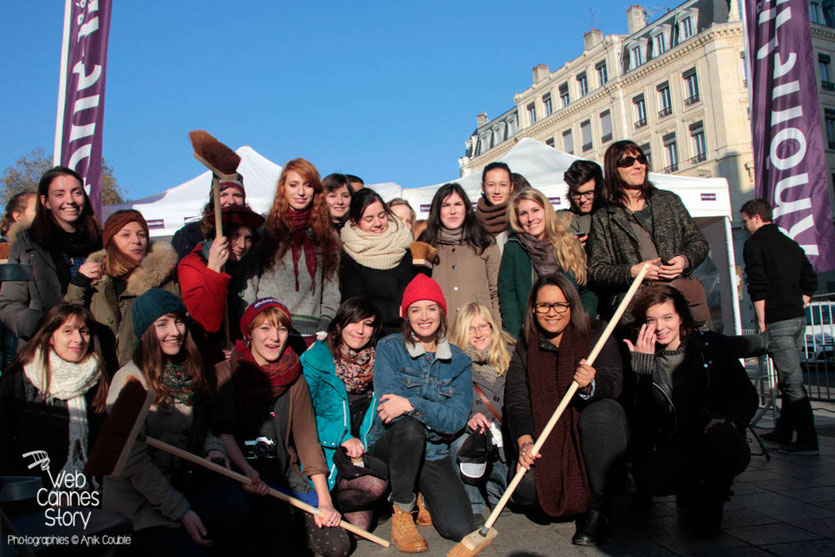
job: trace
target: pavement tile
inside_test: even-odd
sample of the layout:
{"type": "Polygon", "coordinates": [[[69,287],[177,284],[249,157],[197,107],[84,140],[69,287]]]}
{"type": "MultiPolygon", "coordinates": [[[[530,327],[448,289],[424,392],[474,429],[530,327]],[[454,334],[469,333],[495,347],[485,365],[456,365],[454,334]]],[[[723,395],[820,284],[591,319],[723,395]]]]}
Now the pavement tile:
{"type": "Polygon", "coordinates": [[[775,555],[782,557],[803,557],[816,556],[835,555],[835,540],[827,539],[807,541],[783,544],[769,545],[765,549],[775,555]]]}
{"type": "Polygon", "coordinates": [[[813,503],[821,501],[835,500],[835,486],[826,486],[824,487],[818,487],[802,489],[796,489],[780,491],[780,494],[802,501],[813,503]]]}
{"type": "Polygon", "coordinates": [[[827,538],[835,538],[835,518],[827,518],[825,519],[814,519],[790,520],[789,523],[794,526],[801,528],[827,538]]]}
{"type": "Polygon", "coordinates": [[[725,510],[723,514],[722,527],[724,529],[737,527],[779,523],[778,519],[747,508],[732,510],[725,510]]]}
{"type": "Polygon", "coordinates": [[[748,544],[740,539],[730,536],[723,532],[718,537],[707,539],[702,539],[693,537],[687,534],[671,534],[658,536],[654,536],[654,540],[674,553],[678,555],[689,555],[695,553],[714,553],[718,551],[730,550],[735,548],[748,546],[748,544]]]}
{"type": "Polygon", "coordinates": [[[725,533],[753,545],[760,546],[809,540],[822,537],[819,535],[785,523],[779,523],[726,529],[725,533]]]}
{"type": "Polygon", "coordinates": [[[827,509],[775,493],[770,492],[736,496],[732,500],[734,507],[725,506],[728,511],[734,508],[747,508],[778,519],[782,521],[793,519],[800,519],[829,518],[835,516],[833,512],[827,509]]]}
{"type": "Polygon", "coordinates": [[[815,506],[817,506],[830,510],[835,511],[835,500],[832,500],[828,501],[822,501],[814,503],[815,506]]]}

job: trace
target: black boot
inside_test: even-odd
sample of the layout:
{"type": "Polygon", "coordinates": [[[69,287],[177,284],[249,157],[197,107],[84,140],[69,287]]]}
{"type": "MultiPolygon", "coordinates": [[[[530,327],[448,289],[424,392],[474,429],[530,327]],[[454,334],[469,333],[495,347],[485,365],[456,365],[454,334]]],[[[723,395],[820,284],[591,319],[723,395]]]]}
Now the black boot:
{"type": "Polygon", "coordinates": [[[795,442],[787,446],[780,449],[780,452],[789,454],[806,455],[819,455],[819,449],[817,435],[814,424],[814,416],[810,401],[806,396],[803,399],[793,402],[792,407],[793,429],[797,431],[797,438],[795,442]]]}
{"type": "Polygon", "coordinates": [[[782,398],[781,412],[775,423],[775,429],[771,432],[764,434],[760,436],[762,440],[769,442],[777,443],[783,445],[791,445],[793,432],[791,415],[792,405],[788,397],[784,395],[782,398]]]}
{"type": "Polygon", "coordinates": [[[612,510],[612,502],[609,498],[602,495],[593,495],[588,512],[579,522],[577,531],[572,539],[572,543],[576,545],[587,546],[596,546],[604,541],[608,532],[608,525],[612,510]]]}

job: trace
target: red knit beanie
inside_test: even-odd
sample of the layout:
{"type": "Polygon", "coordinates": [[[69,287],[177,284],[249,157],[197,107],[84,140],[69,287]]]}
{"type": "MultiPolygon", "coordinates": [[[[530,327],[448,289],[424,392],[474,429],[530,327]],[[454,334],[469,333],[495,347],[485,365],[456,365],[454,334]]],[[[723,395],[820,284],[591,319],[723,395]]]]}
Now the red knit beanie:
{"type": "Polygon", "coordinates": [[[423,274],[418,273],[407,286],[404,291],[401,306],[401,317],[405,317],[407,313],[408,308],[412,303],[423,300],[429,300],[439,304],[445,316],[447,312],[446,302],[441,288],[436,281],[423,274]]]}
{"type": "Polygon", "coordinates": [[[218,191],[221,192],[229,188],[237,189],[246,201],[246,192],[244,188],[243,182],[243,178],[238,172],[235,178],[227,180],[219,181],[218,186],[219,187],[218,191]]]}

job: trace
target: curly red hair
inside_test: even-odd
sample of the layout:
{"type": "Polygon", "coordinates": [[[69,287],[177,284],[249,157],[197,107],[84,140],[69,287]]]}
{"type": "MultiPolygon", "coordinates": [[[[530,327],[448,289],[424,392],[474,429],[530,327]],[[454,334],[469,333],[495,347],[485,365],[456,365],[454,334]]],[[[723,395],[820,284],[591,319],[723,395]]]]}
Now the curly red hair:
{"type": "Polygon", "coordinates": [[[288,173],[293,171],[299,174],[305,182],[309,183],[314,188],[310,220],[311,240],[322,255],[323,277],[330,278],[338,269],[341,250],[339,240],[332,228],[328,207],[325,201],[324,190],[319,173],[313,164],[303,158],[297,158],[288,162],[284,167],[280,176],[274,201],[266,220],[265,239],[268,244],[265,249],[264,266],[269,269],[273,268],[277,260],[283,258],[290,246],[290,237],[294,231],[288,215],[289,208],[285,188],[288,173]]]}

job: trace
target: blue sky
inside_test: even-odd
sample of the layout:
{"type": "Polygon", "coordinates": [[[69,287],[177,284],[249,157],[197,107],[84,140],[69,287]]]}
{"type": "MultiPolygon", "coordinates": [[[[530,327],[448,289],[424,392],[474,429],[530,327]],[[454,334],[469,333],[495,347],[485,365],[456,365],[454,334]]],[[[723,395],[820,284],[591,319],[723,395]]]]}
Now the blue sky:
{"type": "MultiPolygon", "coordinates": [[[[518,4],[497,1],[465,2],[458,0],[414,2],[319,1],[315,2],[182,0],[114,1],[108,62],[103,154],[130,198],[139,198],[185,181],[204,170],[192,157],[186,133],[193,129],[205,129],[233,148],[246,144],[280,165],[299,155],[312,161],[322,174],[350,171],[370,183],[392,181],[411,188],[453,179],[458,175],[457,162],[482,110],[493,118],[511,107],[513,95],[531,85],[531,67],[542,62],[555,69],[583,51],[582,33],[590,28],[589,2],[535,1],[518,4]]],[[[54,133],[63,13],[63,1],[4,2],[0,23],[0,73],[3,77],[0,92],[4,133],[0,134],[0,172],[33,148],[42,147],[51,153],[54,133]]],[[[603,0],[593,3],[595,26],[607,33],[626,33],[626,2],[603,0]]],[[[678,2],[653,2],[669,8],[678,2]]]]}

